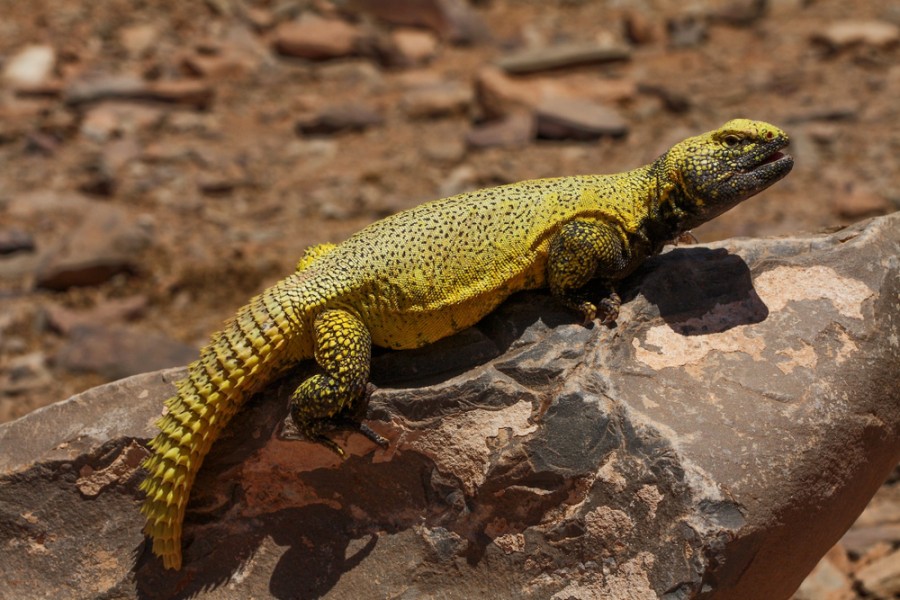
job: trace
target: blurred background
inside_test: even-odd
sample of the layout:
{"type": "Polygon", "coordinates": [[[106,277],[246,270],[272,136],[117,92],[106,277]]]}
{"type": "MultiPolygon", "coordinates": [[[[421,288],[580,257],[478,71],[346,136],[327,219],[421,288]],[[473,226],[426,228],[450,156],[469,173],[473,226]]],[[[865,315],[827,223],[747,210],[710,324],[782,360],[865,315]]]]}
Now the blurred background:
{"type": "MultiPolygon", "coordinates": [[[[0,423],[108,380],[191,361],[212,332],[252,295],[290,272],[306,246],[339,241],[376,219],[431,199],[523,179],[627,170],[650,161],[679,140],[739,116],[767,120],[789,131],[795,171],[778,185],[695,232],[699,240],[796,234],[833,228],[900,208],[900,1],[818,0],[558,0],[153,0],[0,0],[0,423]]],[[[796,598],[900,598],[900,489],[891,478],[849,534],[812,573],[796,598]]]]}

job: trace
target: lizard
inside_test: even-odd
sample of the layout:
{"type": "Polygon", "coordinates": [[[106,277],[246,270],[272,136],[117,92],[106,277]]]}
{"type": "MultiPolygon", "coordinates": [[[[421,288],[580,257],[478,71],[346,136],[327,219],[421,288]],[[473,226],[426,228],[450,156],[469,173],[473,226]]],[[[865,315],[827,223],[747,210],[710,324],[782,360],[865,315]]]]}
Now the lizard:
{"type": "Polygon", "coordinates": [[[387,441],[362,422],[371,388],[368,381],[372,345],[398,350],[421,347],[475,324],[516,291],[543,288],[590,323],[615,324],[620,303],[616,284],[666,244],[783,179],[793,168],[793,158],[782,151],[790,141],[783,130],[762,121],[734,118],[715,130],[680,141],[650,164],[612,175],[583,175],[531,180],[455,195],[400,212],[369,225],[340,244],[324,244],[308,249],[294,272],[252,299],[208,342],[166,403],[149,456],[141,463],[147,474],[140,487],[144,493],[145,532],[152,540],[152,551],[162,558],[165,568],[180,569],[182,522],[193,482],[208,450],[247,397],[302,360],[314,359],[318,370],[303,381],[291,396],[290,414],[299,431],[310,441],[322,443],[342,457],[345,451],[326,434],[337,428],[352,426],[383,447],[387,441]],[[584,290],[589,281],[599,288],[593,298],[584,290]]]}

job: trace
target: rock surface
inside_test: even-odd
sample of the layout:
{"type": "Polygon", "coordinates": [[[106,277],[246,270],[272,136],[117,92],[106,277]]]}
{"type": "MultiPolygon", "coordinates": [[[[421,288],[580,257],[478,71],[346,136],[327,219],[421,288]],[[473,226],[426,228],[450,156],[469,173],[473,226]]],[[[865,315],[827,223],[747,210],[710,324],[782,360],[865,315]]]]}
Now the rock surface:
{"type": "Polygon", "coordinates": [[[145,374],[93,389],[0,427],[0,577],[17,597],[332,598],[387,597],[471,598],[499,592],[525,598],[787,598],[858,514],[900,457],[900,401],[896,380],[900,330],[900,217],[899,213],[826,235],[726,242],[672,250],[650,262],[628,282],[618,329],[584,328],[543,293],[519,295],[466,334],[415,352],[378,354],[372,379],[381,387],[370,405],[370,424],[392,440],[384,452],[357,435],[341,437],[352,456],[341,464],[327,449],[283,436],[287,399],[298,376],[271,386],[251,400],[214,447],[198,477],[186,519],[185,568],[167,573],[144,546],[139,510],[139,465],[161,405],[182,369],[145,374]]]}

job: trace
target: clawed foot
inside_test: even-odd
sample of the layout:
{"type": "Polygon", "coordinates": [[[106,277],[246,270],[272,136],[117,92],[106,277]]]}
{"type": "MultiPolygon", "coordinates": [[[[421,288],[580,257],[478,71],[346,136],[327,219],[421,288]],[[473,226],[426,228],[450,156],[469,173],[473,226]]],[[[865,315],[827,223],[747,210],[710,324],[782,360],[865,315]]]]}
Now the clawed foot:
{"type": "Polygon", "coordinates": [[[607,326],[614,325],[619,313],[619,309],[621,305],[621,300],[619,296],[616,292],[610,292],[608,296],[600,301],[599,305],[586,301],[579,304],[578,308],[584,316],[583,324],[586,326],[590,325],[594,320],[599,317],[600,323],[607,326]]]}
{"type": "Polygon", "coordinates": [[[348,430],[361,434],[385,450],[389,445],[389,441],[373,430],[363,422],[370,397],[377,388],[373,384],[368,383],[363,396],[358,402],[354,403],[354,412],[341,414],[328,418],[317,419],[306,421],[297,413],[292,413],[293,421],[299,435],[293,434],[285,434],[284,439],[305,439],[322,445],[338,455],[342,460],[347,458],[346,452],[340,445],[325,434],[326,431],[348,430]]]}

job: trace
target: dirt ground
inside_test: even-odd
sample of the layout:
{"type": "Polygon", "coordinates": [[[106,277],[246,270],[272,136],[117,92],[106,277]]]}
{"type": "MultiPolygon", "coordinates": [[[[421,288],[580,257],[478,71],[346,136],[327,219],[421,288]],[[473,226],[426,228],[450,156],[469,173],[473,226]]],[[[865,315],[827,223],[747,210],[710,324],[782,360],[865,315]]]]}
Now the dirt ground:
{"type": "Polygon", "coordinates": [[[423,0],[415,11],[405,2],[301,0],[272,1],[0,0],[0,337],[0,423],[113,378],[187,361],[215,329],[252,295],[291,271],[307,245],[341,240],[377,218],[452,193],[530,178],[621,171],[648,162],[678,140],[741,116],[773,122],[789,132],[797,166],[785,181],[695,232],[700,241],[739,236],[779,236],[831,228],[900,208],[900,3],[811,0],[586,1],[484,0],[469,4],[423,0]],[[561,135],[511,128],[511,141],[477,142],[472,133],[514,114],[527,114],[530,124],[556,96],[598,107],[621,131],[607,136],[596,123],[569,123],[561,135]],[[507,75],[496,65],[528,48],[541,56],[572,45],[621,51],[616,59],[573,59],[557,68],[507,75]],[[491,101],[506,88],[516,100],[491,101]],[[301,31],[289,27],[294,22],[314,23],[301,31]]]}

